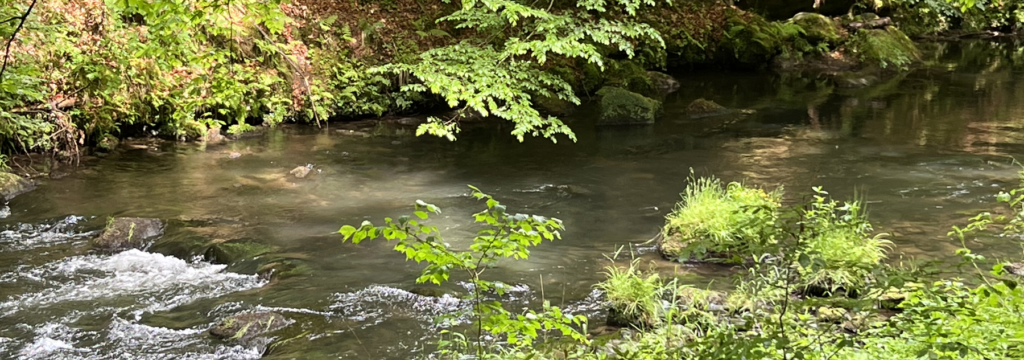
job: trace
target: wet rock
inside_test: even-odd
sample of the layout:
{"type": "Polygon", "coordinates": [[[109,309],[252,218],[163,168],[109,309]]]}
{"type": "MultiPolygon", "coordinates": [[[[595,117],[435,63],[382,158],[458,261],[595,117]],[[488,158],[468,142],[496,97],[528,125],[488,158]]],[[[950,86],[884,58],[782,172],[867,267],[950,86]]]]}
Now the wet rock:
{"type": "Polygon", "coordinates": [[[576,108],[576,104],[556,97],[539,97],[534,99],[534,103],[538,109],[547,114],[558,116],[568,116],[575,112],[576,108]]]}
{"type": "Polygon", "coordinates": [[[881,294],[877,297],[878,307],[882,309],[896,310],[899,306],[907,297],[907,293],[895,288],[891,288],[881,294]]]}
{"type": "Polygon", "coordinates": [[[298,166],[290,171],[289,174],[294,176],[297,178],[305,178],[310,172],[311,171],[311,167],[307,166],[298,166]]]}
{"type": "Polygon", "coordinates": [[[18,195],[31,191],[35,189],[35,185],[32,181],[15,174],[3,172],[0,172],[0,197],[1,195],[6,202],[18,195]]]}
{"type": "Polygon", "coordinates": [[[820,43],[835,44],[839,39],[839,35],[836,26],[831,19],[821,14],[805,12],[801,12],[792,17],[789,21],[801,27],[805,32],[806,39],[812,43],[820,43]]]}
{"type": "Polygon", "coordinates": [[[275,312],[254,312],[239,314],[222,319],[217,325],[210,329],[210,334],[215,337],[223,340],[236,341],[247,341],[270,333],[284,328],[295,322],[275,312]]]}
{"type": "Polygon", "coordinates": [[[203,136],[202,141],[212,144],[223,142],[225,138],[221,133],[221,128],[218,126],[214,126],[208,130],[205,136],[203,136]]]}
{"type": "Polygon", "coordinates": [[[271,252],[274,249],[269,245],[252,242],[217,242],[210,246],[207,252],[208,258],[217,263],[224,264],[233,264],[240,261],[252,259],[271,252]]]}
{"type": "Polygon", "coordinates": [[[149,245],[147,240],[159,236],[163,234],[163,224],[160,219],[140,218],[114,218],[109,221],[99,237],[95,238],[92,242],[93,246],[99,249],[113,251],[132,249],[142,249],[149,245]]]}
{"type": "Polygon", "coordinates": [[[835,81],[838,86],[842,88],[859,88],[873,86],[879,82],[879,77],[871,73],[844,73],[835,76],[835,81]]]}
{"type": "Polygon", "coordinates": [[[692,117],[702,117],[719,115],[724,114],[729,112],[730,110],[712,101],[701,98],[699,98],[690,103],[687,107],[687,113],[692,117]]]}
{"type": "Polygon", "coordinates": [[[667,74],[655,71],[647,71],[647,74],[653,88],[662,93],[670,93],[676,91],[680,86],[679,81],[667,74]]]}
{"type": "Polygon", "coordinates": [[[428,121],[428,117],[388,117],[378,120],[381,122],[399,125],[404,126],[417,126],[424,123],[428,121]]]}
{"type": "Polygon", "coordinates": [[[115,136],[106,133],[96,145],[97,150],[105,152],[110,152],[117,148],[119,141],[115,136]]]}
{"type": "Polygon", "coordinates": [[[1004,265],[1003,270],[1007,273],[1012,275],[1019,276],[1024,276],[1024,263],[1009,263],[1004,265]]]}
{"type": "Polygon", "coordinates": [[[661,102],[621,88],[611,87],[604,87],[596,93],[601,96],[600,105],[600,117],[597,125],[640,125],[653,124],[661,110],[661,102]]]}
{"type": "Polygon", "coordinates": [[[285,279],[295,277],[306,276],[312,274],[312,269],[303,261],[292,259],[276,259],[263,265],[257,270],[257,274],[266,279],[275,280],[285,279]]]}
{"type": "Polygon", "coordinates": [[[370,137],[371,135],[369,133],[362,131],[343,129],[339,129],[335,132],[341,135],[351,136],[366,137],[370,137]]]}

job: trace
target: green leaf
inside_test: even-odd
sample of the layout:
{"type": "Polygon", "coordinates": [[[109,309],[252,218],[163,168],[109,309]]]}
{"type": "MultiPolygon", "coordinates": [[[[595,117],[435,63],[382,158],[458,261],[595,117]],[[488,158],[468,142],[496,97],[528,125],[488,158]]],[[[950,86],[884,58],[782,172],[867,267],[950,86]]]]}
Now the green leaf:
{"type": "Polygon", "coordinates": [[[344,237],[346,239],[350,238],[357,230],[355,227],[348,225],[344,225],[339,231],[344,237]]]}

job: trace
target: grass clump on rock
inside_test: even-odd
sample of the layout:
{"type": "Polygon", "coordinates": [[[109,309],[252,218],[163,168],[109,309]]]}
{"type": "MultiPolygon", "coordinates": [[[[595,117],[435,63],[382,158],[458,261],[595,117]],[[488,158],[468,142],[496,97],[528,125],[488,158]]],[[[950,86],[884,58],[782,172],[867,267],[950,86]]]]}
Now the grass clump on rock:
{"type": "Polygon", "coordinates": [[[769,245],[776,242],[774,230],[782,192],[781,188],[773,191],[749,187],[737,182],[725,184],[715,177],[691,177],[690,182],[682,196],[682,200],[674,211],[667,216],[667,223],[663,229],[658,247],[662,255],[670,259],[684,260],[723,256],[733,258],[743,254],[760,253],[769,245]]]}
{"type": "Polygon", "coordinates": [[[657,273],[644,274],[636,268],[638,262],[634,261],[625,269],[613,266],[608,267],[606,273],[608,279],[594,286],[605,293],[610,308],[607,321],[609,325],[625,327],[649,328],[661,324],[666,308],[662,300],[663,285],[662,280],[657,273]]]}
{"type": "Polygon", "coordinates": [[[892,243],[884,238],[887,234],[871,235],[873,230],[860,201],[845,202],[841,204],[837,201],[827,197],[828,193],[816,187],[814,198],[803,215],[806,232],[801,242],[800,250],[812,262],[799,265],[799,274],[808,291],[816,293],[832,294],[839,290],[853,291],[864,287],[874,269],[879,267],[892,243]]]}

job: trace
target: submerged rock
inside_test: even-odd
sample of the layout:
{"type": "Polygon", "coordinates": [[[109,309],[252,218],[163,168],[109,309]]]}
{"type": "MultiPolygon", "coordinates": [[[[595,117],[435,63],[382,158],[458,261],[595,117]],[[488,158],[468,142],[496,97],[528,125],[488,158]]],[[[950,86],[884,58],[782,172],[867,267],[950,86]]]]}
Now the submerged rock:
{"type": "Polygon", "coordinates": [[[699,98],[690,103],[687,107],[687,112],[692,117],[700,117],[713,116],[728,113],[730,110],[712,101],[701,98],[699,98]]]}
{"type": "Polygon", "coordinates": [[[670,75],[655,71],[647,71],[647,74],[653,88],[658,91],[664,93],[670,93],[677,90],[680,86],[680,82],[670,75]]]}
{"type": "Polygon", "coordinates": [[[294,321],[274,312],[254,312],[239,314],[222,319],[217,325],[210,329],[210,334],[215,337],[224,340],[248,341],[260,336],[276,331],[291,325],[294,321]]]}
{"type": "Polygon", "coordinates": [[[163,224],[160,219],[140,218],[114,218],[109,221],[99,237],[95,238],[92,242],[93,246],[100,249],[114,251],[132,249],[140,249],[144,248],[148,245],[147,240],[159,236],[163,234],[163,224]]]}
{"type": "Polygon", "coordinates": [[[309,166],[298,166],[290,171],[289,173],[297,178],[304,178],[310,173],[311,169],[309,166]]]}
{"type": "Polygon", "coordinates": [[[5,201],[13,198],[18,195],[31,191],[35,189],[35,184],[31,181],[13,173],[0,172],[0,196],[2,196],[5,201]]]}
{"type": "Polygon", "coordinates": [[[252,259],[258,256],[266,254],[274,250],[271,246],[263,244],[251,242],[221,242],[211,245],[208,251],[208,258],[217,263],[224,264],[232,264],[240,261],[252,259]]]}
{"type": "Polygon", "coordinates": [[[596,93],[601,96],[600,107],[600,117],[598,121],[598,125],[640,125],[653,124],[661,109],[661,102],[621,88],[611,87],[604,87],[596,93]]]}

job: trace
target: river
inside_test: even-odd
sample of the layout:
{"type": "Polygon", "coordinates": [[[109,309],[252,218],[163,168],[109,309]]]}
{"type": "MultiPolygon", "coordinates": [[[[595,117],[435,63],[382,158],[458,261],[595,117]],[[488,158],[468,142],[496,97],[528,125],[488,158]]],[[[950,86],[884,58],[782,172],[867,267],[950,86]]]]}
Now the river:
{"type": "MultiPolygon", "coordinates": [[[[692,172],[765,186],[785,186],[789,202],[799,201],[818,184],[838,197],[864,196],[877,230],[893,233],[894,258],[947,259],[959,245],[945,235],[951,225],[964,222],[969,213],[988,208],[998,190],[1019,183],[1011,159],[1024,153],[1024,66],[1013,42],[925,43],[927,65],[866,88],[842,89],[812,75],[688,71],[676,74],[683,87],[665,98],[665,114],[650,127],[597,127],[591,105],[566,118],[579,142],[529,139],[520,145],[504,126],[468,126],[456,142],[410,135],[408,129],[378,129],[379,137],[351,136],[334,124],[329,129],[290,125],[219,145],[136,142],[101,158],[86,159],[84,166],[9,202],[9,213],[0,224],[0,358],[55,359],[260,359],[267,343],[234,344],[213,339],[205,332],[222,317],[253,310],[273,310],[297,321],[279,335],[290,339],[264,358],[404,359],[431,352],[440,327],[430,319],[463,308],[457,300],[411,294],[420,265],[407,261],[383,242],[342,244],[338,227],[408,213],[417,199],[441,206],[443,213],[434,220],[454,246],[464,245],[474,230],[469,216],[484,205],[468,196],[468,183],[494,195],[513,211],[557,217],[565,221],[564,239],[537,247],[528,261],[504,262],[486,275],[518,286],[509,294],[512,306],[535,306],[541,297],[602,322],[599,299],[592,289],[610,263],[605,256],[623,247],[645,260],[658,260],[645,241],[656,234],[692,172]],[[109,217],[155,217],[167,222],[166,232],[149,250],[102,253],[88,246],[109,217]],[[242,241],[266,249],[258,256],[217,265],[199,244],[242,241]],[[739,111],[724,116],[691,118],[684,109],[695,98],[707,98],[739,111]],[[269,279],[256,275],[258,269],[271,262],[288,265],[289,275],[269,279]],[[288,174],[297,165],[314,169],[302,180],[288,174]]],[[[674,265],[659,261],[658,268],[693,283],[725,287],[733,270],[716,266],[674,265]]],[[[970,243],[977,252],[1008,257],[1021,255],[1016,239],[992,238],[970,243]]],[[[465,291],[456,281],[445,290],[465,291]]]]}

